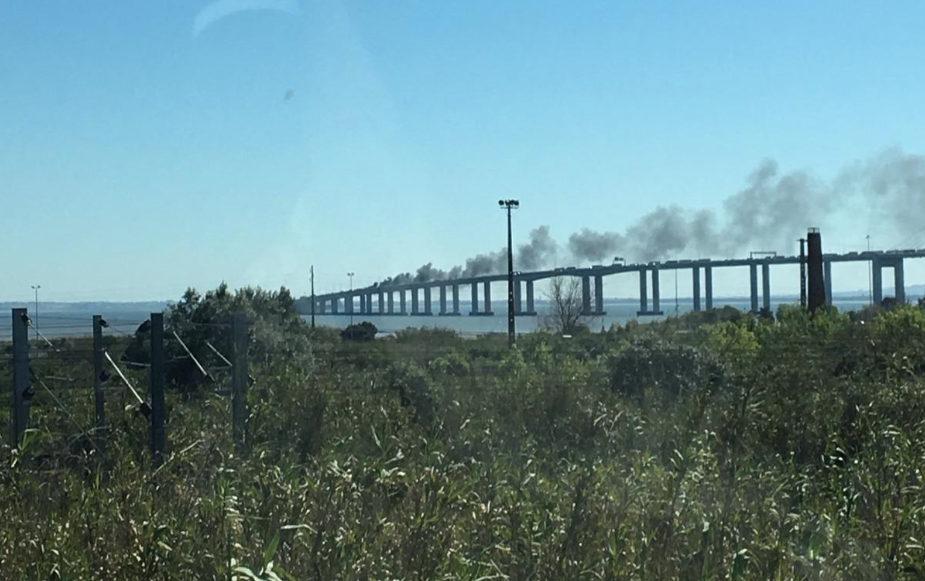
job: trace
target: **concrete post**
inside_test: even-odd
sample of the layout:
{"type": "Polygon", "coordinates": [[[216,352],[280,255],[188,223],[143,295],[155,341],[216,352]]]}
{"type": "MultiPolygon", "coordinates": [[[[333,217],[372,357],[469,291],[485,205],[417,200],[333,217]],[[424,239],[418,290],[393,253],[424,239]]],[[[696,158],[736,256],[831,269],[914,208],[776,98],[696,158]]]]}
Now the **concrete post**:
{"type": "Polygon", "coordinates": [[[484,311],[486,315],[492,315],[491,298],[491,289],[489,280],[483,283],[484,301],[484,311]]]}
{"type": "Polygon", "coordinates": [[[659,270],[657,266],[656,266],[651,269],[652,277],[652,309],[654,313],[661,313],[660,304],[660,285],[659,270]]]}
{"type": "Polygon", "coordinates": [[[646,268],[639,269],[640,303],[639,314],[643,314],[648,312],[648,305],[647,278],[648,276],[646,268]]]}
{"type": "Polygon", "coordinates": [[[896,301],[900,304],[905,304],[904,273],[904,268],[903,259],[897,258],[894,264],[894,279],[895,295],[896,301]]]}
{"type": "Polygon", "coordinates": [[[452,301],[453,309],[452,311],[454,315],[459,315],[460,313],[459,285],[455,283],[452,287],[452,301]]]}
{"type": "Polygon", "coordinates": [[[440,315],[446,315],[447,313],[446,309],[447,305],[447,300],[446,285],[440,285],[439,288],[440,312],[439,310],[440,315]]]}
{"type": "Polygon", "coordinates": [[[534,298],[534,281],[528,280],[526,283],[526,290],[527,312],[531,314],[535,313],[534,298]]]}
{"type": "Polygon", "coordinates": [[[106,451],[106,443],[105,402],[103,387],[103,336],[102,332],[103,326],[103,318],[99,315],[94,315],[92,319],[93,325],[93,352],[95,419],[95,439],[98,450],[102,453],[106,451]]]}
{"type": "Polygon", "coordinates": [[[232,391],[233,441],[236,447],[240,450],[246,445],[246,424],[247,420],[246,397],[247,384],[249,377],[247,351],[248,347],[246,314],[237,313],[233,316],[232,323],[233,346],[232,391]]]}
{"type": "Polygon", "coordinates": [[[12,443],[13,447],[19,448],[23,433],[28,427],[32,395],[30,387],[30,375],[28,333],[28,319],[27,308],[14,308],[12,312],[13,366],[13,384],[12,435],[12,443]]]}
{"type": "Polygon", "coordinates": [[[367,310],[366,311],[367,314],[372,314],[373,312],[373,293],[371,292],[367,294],[366,301],[367,310]]]}
{"type": "Polygon", "coordinates": [[[701,297],[700,274],[700,268],[695,266],[692,270],[693,305],[693,311],[701,311],[701,297]]]}
{"type": "Polygon", "coordinates": [[[424,315],[432,315],[432,306],[431,287],[427,286],[428,287],[424,287],[424,315]]]}
{"type": "Polygon", "coordinates": [[[596,275],[594,281],[594,288],[595,310],[595,314],[603,314],[604,310],[603,301],[604,297],[603,292],[603,275],[596,275]]]}
{"type": "Polygon", "coordinates": [[[339,308],[340,298],[338,297],[334,297],[330,299],[331,305],[331,311],[334,315],[339,313],[339,308]]]}
{"type": "Polygon", "coordinates": [[[344,297],[345,307],[345,313],[350,314],[354,314],[354,296],[351,294],[349,294],[344,297]]]}
{"type": "Polygon", "coordinates": [[[824,272],[823,279],[824,277],[825,295],[825,301],[826,305],[831,306],[832,304],[832,278],[831,273],[832,269],[832,265],[831,261],[827,260],[823,262],[824,272]]]}
{"type": "Polygon", "coordinates": [[[378,313],[383,315],[386,311],[385,310],[384,291],[380,290],[378,292],[378,313]]]}
{"type": "Polygon", "coordinates": [[[387,311],[389,315],[394,314],[394,291],[390,289],[387,293],[387,311]]]}
{"type": "Polygon", "coordinates": [[[515,280],[513,290],[514,288],[514,310],[516,315],[520,315],[523,311],[522,307],[521,284],[521,280],[515,280]]]}
{"type": "Polygon", "coordinates": [[[419,315],[419,288],[412,288],[410,292],[411,292],[411,315],[419,315]]]}
{"type": "Polygon", "coordinates": [[[471,293],[470,297],[471,307],[471,314],[474,315],[479,313],[479,303],[478,282],[471,282],[471,293]]]}
{"type": "Polygon", "coordinates": [[[407,314],[406,293],[406,289],[399,290],[400,308],[400,314],[405,315],[407,314]]]}
{"type": "Polygon", "coordinates": [[[162,465],[166,448],[166,413],[165,390],[165,378],[163,344],[164,334],[163,313],[151,313],[150,318],[150,338],[151,342],[150,363],[150,378],[151,418],[151,439],[152,461],[155,469],[162,465]]]}
{"type": "Polygon", "coordinates": [[[875,305],[880,305],[883,299],[882,282],[882,265],[879,258],[874,257],[872,260],[873,288],[873,300],[875,305]]]}
{"type": "Polygon", "coordinates": [[[582,299],[581,314],[587,315],[591,313],[591,301],[590,276],[583,276],[581,280],[582,294],[582,299]]]}
{"type": "Polygon", "coordinates": [[[769,313],[771,312],[770,280],[770,264],[766,263],[762,263],[762,305],[764,310],[769,313]]]}
{"type": "Polygon", "coordinates": [[[758,284],[757,265],[753,260],[749,265],[750,295],[750,311],[756,315],[758,312],[758,284]]]}
{"type": "Polygon", "coordinates": [[[367,303],[365,294],[361,293],[359,296],[359,314],[367,314],[367,303]]]}
{"type": "Polygon", "coordinates": [[[713,294],[712,271],[712,267],[707,265],[704,269],[705,300],[705,308],[709,310],[713,309],[713,294]]]}

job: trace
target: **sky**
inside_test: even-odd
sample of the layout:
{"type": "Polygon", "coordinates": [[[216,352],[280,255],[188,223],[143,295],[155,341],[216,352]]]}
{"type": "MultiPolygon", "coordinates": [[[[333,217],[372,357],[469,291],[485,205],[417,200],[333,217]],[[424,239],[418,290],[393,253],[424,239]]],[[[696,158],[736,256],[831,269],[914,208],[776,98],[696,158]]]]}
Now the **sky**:
{"type": "MultiPolygon", "coordinates": [[[[578,229],[623,231],[658,206],[719,210],[763,160],[774,159],[783,172],[803,170],[825,181],[891,147],[910,154],[925,154],[923,2],[784,2],[495,1],[183,0],[143,1],[3,0],[0,14],[0,302],[31,298],[31,285],[41,284],[43,299],[64,301],[176,299],[189,286],[204,290],[220,284],[290,287],[297,296],[308,292],[310,264],[315,266],[317,293],[346,288],[350,271],[358,287],[430,262],[445,269],[505,244],[501,197],[521,200],[514,218],[514,242],[524,242],[532,229],[545,224],[562,244],[578,229]]],[[[859,250],[870,233],[875,248],[898,244],[892,225],[866,219],[859,207],[823,233],[828,251],[859,250]]],[[[866,289],[864,273],[845,271],[840,284],[866,289]]],[[[724,286],[730,293],[747,290],[747,276],[735,275],[724,286]]],[[[925,269],[908,266],[907,283],[925,283],[925,269]]],[[[772,288],[794,293],[793,281],[775,280],[772,288]]]]}

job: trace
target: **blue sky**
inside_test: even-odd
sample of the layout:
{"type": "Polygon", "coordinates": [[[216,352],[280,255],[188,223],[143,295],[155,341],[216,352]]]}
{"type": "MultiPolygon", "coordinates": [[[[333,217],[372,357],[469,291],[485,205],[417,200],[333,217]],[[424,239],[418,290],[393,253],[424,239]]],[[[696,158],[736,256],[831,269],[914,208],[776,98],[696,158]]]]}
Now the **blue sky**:
{"type": "MultiPolygon", "coordinates": [[[[561,243],[581,227],[621,231],[658,205],[718,209],[763,159],[774,158],[784,171],[804,169],[827,181],[848,165],[890,147],[925,154],[923,3],[919,2],[541,2],[358,2],[291,0],[73,2],[73,0],[0,3],[0,300],[26,299],[37,282],[48,300],[117,300],[177,298],[187,286],[210,289],[224,279],[233,285],[290,286],[298,295],[308,291],[308,265],[315,264],[319,292],[342,287],[350,270],[359,286],[430,261],[447,268],[478,252],[495,251],[505,242],[497,198],[517,197],[523,204],[515,219],[516,240],[544,223],[561,243]],[[233,10],[261,4],[286,10],[233,10]]],[[[825,233],[829,250],[861,248],[865,232],[885,247],[896,242],[889,224],[864,224],[852,215],[825,233]]],[[[729,283],[731,293],[747,287],[744,275],[729,283]]]]}

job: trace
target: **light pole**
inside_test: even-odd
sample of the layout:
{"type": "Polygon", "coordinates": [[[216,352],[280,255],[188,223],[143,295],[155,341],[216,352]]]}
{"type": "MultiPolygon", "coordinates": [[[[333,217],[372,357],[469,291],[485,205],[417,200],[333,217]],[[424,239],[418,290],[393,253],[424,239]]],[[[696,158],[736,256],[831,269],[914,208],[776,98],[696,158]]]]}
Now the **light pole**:
{"type": "Polygon", "coordinates": [[[350,302],[350,306],[349,310],[350,314],[350,325],[353,325],[353,297],[352,293],[353,287],[353,278],[355,274],[354,272],[348,272],[347,274],[350,280],[350,285],[349,283],[350,291],[350,295],[347,297],[350,302]]]}
{"type": "Polygon", "coordinates": [[[37,341],[38,339],[39,313],[39,303],[38,292],[42,285],[32,285],[31,287],[35,293],[35,307],[34,328],[37,341]]]}
{"type": "MultiPolygon", "coordinates": [[[[873,273],[872,268],[872,260],[868,259],[869,273],[869,304],[873,305],[872,288],[873,273]]],[[[870,241],[870,237],[869,233],[866,237],[867,245],[867,251],[869,254],[871,250],[870,241]]]]}
{"type": "Polygon", "coordinates": [[[508,199],[510,200],[498,200],[499,207],[507,211],[507,244],[508,266],[508,340],[509,346],[515,345],[515,323],[514,300],[514,274],[513,263],[512,240],[511,217],[511,211],[519,207],[519,200],[508,199]]]}

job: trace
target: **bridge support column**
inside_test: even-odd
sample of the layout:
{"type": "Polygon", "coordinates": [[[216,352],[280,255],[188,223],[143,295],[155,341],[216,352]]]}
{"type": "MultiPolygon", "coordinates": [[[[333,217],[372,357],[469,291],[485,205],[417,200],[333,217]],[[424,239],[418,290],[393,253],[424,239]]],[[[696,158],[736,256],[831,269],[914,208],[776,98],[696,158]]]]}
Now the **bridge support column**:
{"type": "Polygon", "coordinates": [[[382,290],[378,290],[378,296],[377,305],[379,314],[385,314],[385,308],[384,293],[382,290]]]}
{"type": "Polygon", "coordinates": [[[394,291],[390,290],[387,293],[387,311],[390,315],[394,314],[394,291]]]}
{"type": "Polygon", "coordinates": [[[596,275],[594,281],[595,314],[601,316],[605,314],[604,309],[603,279],[603,275],[596,275]]]}
{"type": "Polygon", "coordinates": [[[877,305],[881,304],[883,299],[882,282],[882,265],[879,259],[875,258],[872,259],[873,289],[873,302],[877,305]]]}
{"type": "Polygon", "coordinates": [[[411,315],[420,315],[419,306],[419,288],[412,288],[410,292],[411,292],[411,315]]]}
{"type": "Polygon", "coordinates": [[[339,297],[335,297],[330,300],[331,302],[331,310],[333,314],[338,314],[339,312],[339,305],[340,299],[339,297]]]}
{"type": "Polygon", "coordinates": [[[704,269],[705,300],[705,308],[709,310],[713,309],[713,293],[712,270],[712,266],[706,266],[704,269]]]}
{"type": "Polygon", "coordinates": [[[905,304],[904,273],[904,268],[903,259],[899,258],[894,264],[894,284],[896,301],[900,304],[905,304]]]}
{"type": "Polygon", "coordinates": [[[406,289],[399,290],[400,314],[403,315],[407,314],[406,293],[406,289]]]}
{"type": "Polygon", "coordinates": [[[535,315],[536,314],[534,306],[534,281],[528,280],[526,283],[526,293],[527,309],[527,313],[531,315],[535,315]]]}
{"type": "Polygon", "coordinates": [[[373,312],[373,296],[374,296],[372,292],[371,292],[367,294],[366,298],[367,314],[372,314],[373,312]]]}
{"type": "Polygon", "coordinates": [[[440,285],[439,290],[440,309],[439,314],[442,315],[446,315],[447,313],[446,309],[447,305],[447,300],[446,285],[440,285]]]}
{"type": "Polygon", "coordinates": [[[515,315],[522,315],[522,303],[521,288],[522,282],[519,280],[515,280],[513,288],[514,292],[514,307],[515,315]]]}
{"type": "Polygon", "coordinates": [[[696,266],[692,268],[692,276],[693,310],[696,311],[701,311],[701,297],[700,274],[700,269],[696,266]]]}
{"type": "Polygon", "coordinates": [[[651,269],[652,277],[652,314],[658,315],[662,314],[660,307],[660,287],[659,270],[657,266],[656,266],[651,269]]]}
{"type": "Polygon", "coordinates": [[[368,314],[370,310],[368,303],[368,295],[364,294],[360,294],[360,314],[368,314]]]}
{"type": "Polygon", "coordinates": [[[345,312],[348,314],[354,314],[354,295],[347,295],[345,298],[345,312]]]}
{"type": "Polygon", "coordinates": [[[831,273],[832,269],[832,265],[831,261],[827,260],[823,262],[824,274],[823,274],[825,293],[825,305],[832,306],[832,278],[831,273]]]}
{"type": "Polygon", "coordinates": [[[433,314],[432,309],[432,298],[431,287],[424,287],[424,310],[423,315],[431,316],[433,314]]]}
{"type": "Polygon", "coordinates": [[[750,309],[751,313],[756,314],[758,313],[758,284],[757,265],[754,261],[749,264],[750,294],[750,309]]]}
{"type": "Polygon", "coordinates": [[[479,302],[478,283],[474,281],[471,285],[471,310],[470,314],[475,315],[479,314],[479,302]]]}
{"type": "Polygon", "coordinates": [[[453,307],[452,312],[455,315],[459,315],[460,313],[459,285],[455,283],[452,287],[452,303],[453,307]]]}
{"type": "Polygon", "coordinates": [[[648,299],[647,270],[643,268],[639,270],[640,307],[637,315],[643,315],[648,313],[648,299]]]}
{"type": "Polygon", "coordinates": [[[591,301],[590,276],[583,276],[581,280],[582,294],[582,300],[581,313],[584,315],[591,315],[591,301]]]}
{"type": "Polygon", "coordinates": [[[490,281],[486,281],[483,283],[484,305],[484,315],[493,315],[491,304],[491,288],[490,281]]]}
{"type": "Polygon", "coordinates": [[[762,304],[763,308],[767,313],[771,313],[770,279],[770,264],[764,263],[762,266],[762,304]]]}

